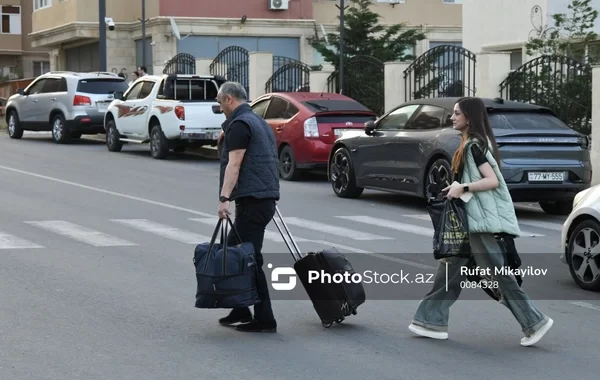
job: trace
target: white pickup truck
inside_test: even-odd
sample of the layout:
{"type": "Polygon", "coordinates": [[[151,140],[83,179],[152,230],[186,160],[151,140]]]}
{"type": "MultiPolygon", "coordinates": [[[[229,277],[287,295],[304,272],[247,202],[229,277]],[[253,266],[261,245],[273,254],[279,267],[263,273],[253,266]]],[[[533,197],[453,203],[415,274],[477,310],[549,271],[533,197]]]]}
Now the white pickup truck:
{"type": "Polygon", "coordinates": [[[164,74],[166,75],[146,75],[136,80],[125,93],[115,92],[114,99],[110,104],[105,115],[104,126],[106,133],[106,144],[109,151],[120,152],[124,143],[150,144],[151,156],[156,159],[164,159],[170,151],[182,152],[190,145],[202,146],[207,145],[216,146],[221,130],[221,125],[225,120],[225,116],[218,112],[220,107],[216,100],[218,90],[225,81],[223,77],[208,75],[164,74]]]}

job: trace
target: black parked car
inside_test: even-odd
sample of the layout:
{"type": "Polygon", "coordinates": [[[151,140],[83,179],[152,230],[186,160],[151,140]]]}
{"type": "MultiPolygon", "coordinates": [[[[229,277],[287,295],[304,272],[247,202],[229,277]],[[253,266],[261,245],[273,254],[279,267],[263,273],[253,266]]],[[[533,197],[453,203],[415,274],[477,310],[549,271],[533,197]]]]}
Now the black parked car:
{"type": "MultiPolygon", "coordinates": [[[[431,183],[452,184],[450,165],[451,159],[460,142],[460,132],[453,129],[451,117],[455,103],[460,98],[431,98],[416,100],[404,103],[375,121],[366,122],[364,130],[345,132],[336,142],[332,148],[329,158],[328,176],[336,196],[347,198],[359,197],[366,188],[423,197],[427,196],[426,190],[431,183]]],[[[497,99],[482,99],[487,106],[489,118],[499,147],[502,172],[514,202],[538,202],[544,211],[551,214],[567,215],[571,210],[574,196],[580,191],[590,187],[592,168],[590,160],[590,141],[588,137],[573,130],[564,123],[549,109],[541,106],[497,99]]]]}

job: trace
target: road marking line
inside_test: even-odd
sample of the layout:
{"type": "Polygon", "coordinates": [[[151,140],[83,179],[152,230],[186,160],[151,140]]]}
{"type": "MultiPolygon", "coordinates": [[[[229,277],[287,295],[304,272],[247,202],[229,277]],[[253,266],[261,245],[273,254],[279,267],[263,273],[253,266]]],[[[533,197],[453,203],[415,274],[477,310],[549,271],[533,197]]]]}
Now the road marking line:
{"type": "Polygon", "coordinates": [[[394,238],[371,234],[360,231],[350,229],[331,225],[294,217],[286,217],[285,222],[289,225],[294,225],[298,227],[312,230],[327,234],[337,235],[346,238],[356,240],[394,240],[394,238]]]}
{"type": "Polygon", "coordinates": [[[600,313],[600,306],[585,302],[577,301],[573,301],[575,302],[568,302],[571,304],[582,307],[590,309],[595,311],[599,311],[600,313]]]}
{"type": "Polygon", "coordinates": [[[136,201],[154,205],[171,209],[181,211],[200,216],[207,217],[212,217],[216,218],[216,214],[210,214],[174,205],[134,196],[87,185],[82,184],[53,177],[43,175],[18,169],[11,168],[6,166],[0,165],[0,168],[5,170],[17,173],[47,180],[72,186],[97,192],[111,195],[136,201]]]}
{"type": "Polygon", "coordinates": [[[415,225],[398,222],[391,220],[376,218],[368,216],[336,216],[336,218],[339,218],[365,224],[374,225],[378,227],[386,228],[395,230],[405,232],[421,235],[429,237],[433,237],[434,231],[432,228],[423,227],[415,225]]]}
{"type": "MultiPolygon", "coordinates": [[[[327,247],[334,247],[343,250],[358,253],[377,258],[415,267],[421,269],[436,269],[438,268],[427,265],[411,261],[376,253],[337,243],[321,240],[316,240],[301,238],[294,236],[294,240],[297,242],[309,242],[321,245],[323,249],[327,247]]],[[[279,232],[265,231],[265,237],[266,239],[284,243],[283,239],[279,232]]],[[[216,225],[214,218],[209,219],[197,218],[189,218],[190,220],[206,224],[216,225]]],[[[302,251],[304,256],[308,251],[302,251]]],[[[288,219],[286,218],[286,224],[288,219]]],[[[302,247],[300,247],[301,251],[302,247]]]]}
{"type": "MultiPolygon", "coordinates": [[[[427,214],[405,214],[401,216],[422,220],[430,222],[431,224],[431,219],[429,215],[427,214]]],[[[545,236],[545,235],[521,230],[521,237],[541,237],[545,236]]],[[[519,219],[519,225],[523,224],[524,225],[532,226],[537,227],[533,224],[526,223],[522,223],[519,219]]],[[[547,224],[551,224],[552,223],[542,222],[541,225],[547,224]]],[[[533,221],[532,221],[531,223],[538,223],[533,221]]],[[[392,227],[387,227],[390,228],[392,227]]]]}
{"type": "Polygon", "coordinates": [[[48,231],[53,232],[96,247],[130,246],[135,246],[138,245],[126,240],[84,227],[66,221],[56,220],[51,220],[49,221],[26,221],[25,223],[48,231]]]}
{"type": "Polygon", "coordinates": [[[7,233],[0,232],[0,250],[15,249],[45,248],[44,247],[35,243],[29,241],[7,233]]]}
{"type": "Polygon", "coordinates": [[[541,228],[556,231],[562,231],[562,224],[558,223],[547,222],[541,221],[537,221],[529,219],[519,219],[519,224],[522,224],[527,226],[541,228]]]}
{"type": "MultiPolygon", "coordinates": [[[[265,230],[265,236],[264,234],[265,239],[275,242],[280,243],[285,243],[279,232],[275,232],[267,230],[265,230]]],[[[200,223],[213,226],[213,228],[216,227],[216,218],[187,218],[191,221],[200,223]]],[[[307,239],[294,237],[295,240],[299,242],[307,242],[312,241],[307,239]]],[[[231,229],[229,226],[229,232],[231,229]]]]}
{"type": "MultiPolygon", "coordinates": [[[[97,192],[111,195],[136,201],[149,204],[180,211],[204,217],[209,217],[214,218],[215,214],[210,214],[190,209],[174,205],[134,196],[78,183],[22,170],[0,165],[0,169],[47,180],[72,186],[97,192]]],[[[311,240],[312,242],[337,247],[358,253],[361,253],[386,260],[425,269],[436,269],[433,267],[427,266],[422,264],[378,254],[371,252],[335,243],[328,242],[321,240],[311,240]]],[[[205,240],[210,242],[210,239],[205,240]]]]}
{"type": "Polygon", "coordinates": [[[114,222],[145,232],[151,233],[161,237],[187,244],[198,244],[211,241],[211,238],[203,235],[162,224],[145,219],[111,219],[110,221],[114,222]]]}

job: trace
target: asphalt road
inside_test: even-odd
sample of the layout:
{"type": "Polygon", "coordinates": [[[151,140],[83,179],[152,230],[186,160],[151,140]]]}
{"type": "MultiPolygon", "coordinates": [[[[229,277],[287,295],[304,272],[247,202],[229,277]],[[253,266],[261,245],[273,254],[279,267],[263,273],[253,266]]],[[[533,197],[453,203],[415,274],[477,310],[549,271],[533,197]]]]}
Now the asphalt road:
{"type": "MultiPolygon", "coordinates": [[[[102,143],[86,140],[63,146],[54,144],[47,135],[27,136],[17,142],[0,132],[0,379],[22,380],[57,379],[315,379],[463,379],[483,377],[488,379],[525,378],[555,379],[597,377],[596,354],[599,340],[600,296],[579,290],[572,282],[567,267],[558,261],[559,231],[564,218],[550,217],[532,205],[519,205],[518,216],[525,235],[516,242],[525,263],[549,270],[545,278],[525,278],[525,289],[533,295],[539,308],[555,320],[554,327],[536,347],[520,348],[521,329],[507,309],[473,289],[452,307],[449,341],[436,341],[414,336],[407,328],[420,296],[428,291],[430,284],[394,289],[389,284],[372,293],[357,315],[330,329],[323,329],[310,303],[277,293],[274,309],[279,326],[277,334],[244,334],[216,323],[228,311],[194,309],[195,280],[192,260],[194,245],[209,239],[216,223],[218,162],[185,153],[163,161],[151,160],[147,146],[125,146],[121,153],[110,153],[102,143]]],[[[434,273],[436,264],[431,254],[431,225],[423,204],[415,199],[368,191],[358,200],[337,199],[321,176],[313,175],[298,183],[281,182],[282,196],[279,207],[303,251],[337,247],[361,270],[371,266],[382,272],[434,273]]],[[[289,266],[292,261],[274,225],[269,226],[263,250],[267,261],[289,266]]]]}

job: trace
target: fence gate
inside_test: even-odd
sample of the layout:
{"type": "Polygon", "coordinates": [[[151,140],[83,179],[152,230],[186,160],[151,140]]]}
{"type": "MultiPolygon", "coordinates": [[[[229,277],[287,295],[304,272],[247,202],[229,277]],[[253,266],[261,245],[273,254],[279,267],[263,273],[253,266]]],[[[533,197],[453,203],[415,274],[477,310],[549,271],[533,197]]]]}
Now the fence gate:
{"type": "Polygon", "coordinates": [[[405,101],[424,98],[474,96],[476,92],[475,81],[476,54],[462,47],[451,45],[440,45],[427,51],[419,57],[404,71],[405,91],[405,101]]]}
{"type": "Polygon", "coordinates": [[[166,63],[163,74],[196,74],[196,62],[195,57],[187,53],[180,53],[176,55],[166,63]]]}
{"type": "MultiPolygon", "coordinates": [[[[361,103],[379,115],[383,115],[385,110],[384,63],[381,61],[371,56],[361,56],[351,57],[344,66],[344,71],[343,75],[344,81],[343,95],[347,96],[361,103]]],[[[338,79],[339,73],[336,69],[329,77],[327,81],[327,86],[328,92],[339,92],[338,79]]]]}
{"type": "Polygon", "coordinates": [[[310,66],[300,61],[284,57],[274,57],[273,64],[274,73],[265,84],[265,93],[276,92],[309,92],[310,90],[309,84],[310,66]]]}
{"type": "Polygon", "coordinates": [[[545,55],[529,61],[511,73],[507,77],[500,85],[500,96],[505,99],[516,101],[541,105],[552,109],[560,119],[572,128],[587,135],[591,134],[592,74],[591,66],[571,58],[559,55],[545,55]]]}
{"type": "Polygon", "coordinates": [[[239,46],[230,46],[220,52],[215,58],[209,67],[211,75],[218,75],[222,76],[229,81],[241,83],[249,95],[249,53],[247,49],[239,46]]]}

